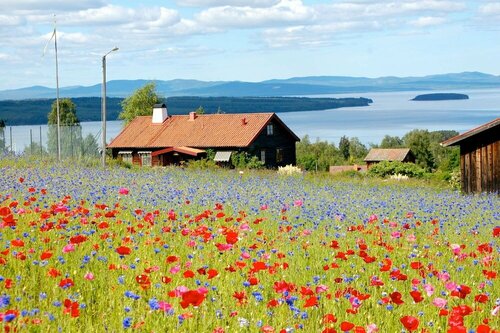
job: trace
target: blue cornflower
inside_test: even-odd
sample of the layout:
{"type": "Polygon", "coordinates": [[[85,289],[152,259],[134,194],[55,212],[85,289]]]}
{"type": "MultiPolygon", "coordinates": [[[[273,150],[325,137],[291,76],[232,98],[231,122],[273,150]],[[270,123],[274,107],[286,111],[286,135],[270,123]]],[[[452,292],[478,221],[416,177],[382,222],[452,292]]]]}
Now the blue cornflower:
{"type": "Polygon", "coordinates": [[[123,327],[126,329],[131,327],[132,323],[132,318],[130,317],[126,317],[123,321],[123,327]]]}

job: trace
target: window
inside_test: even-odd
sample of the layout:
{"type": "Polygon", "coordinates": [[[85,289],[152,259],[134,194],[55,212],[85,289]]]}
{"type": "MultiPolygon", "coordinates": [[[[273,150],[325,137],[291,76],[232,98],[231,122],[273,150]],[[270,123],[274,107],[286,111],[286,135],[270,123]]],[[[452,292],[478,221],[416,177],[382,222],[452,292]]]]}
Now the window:
{"type": "Polygon", "coordinates": [[[124,162],[132,164],[133,163],[132,156],[132,151],[121,151],[117,153],[121,156],[121,160],[124,162]]]}
{"type": "Polygon", "coordinates": [[[139,152],[139,153],[141,160],[141,165],[144,166],[152,166],[151,153],[150,151],[146,152],[139,152]]]}
{"type": "Polygon", "coordinates": [[[270,136],[274,135],[274,128],[273,124],[268,124],[267,127],[267,135],[270,136]]]}
{"type": "Polygon", "coordinates": [[[266,163],[266,150],[264,149],[263,148],[260,152],[260,160],[264,163],[266,163]]]}
{"type": "Polygon", "coordinates": [[[284,158],[284,150],[281,148],[277,148],[276,151],[276,163],[282,163],[284,158]]]}

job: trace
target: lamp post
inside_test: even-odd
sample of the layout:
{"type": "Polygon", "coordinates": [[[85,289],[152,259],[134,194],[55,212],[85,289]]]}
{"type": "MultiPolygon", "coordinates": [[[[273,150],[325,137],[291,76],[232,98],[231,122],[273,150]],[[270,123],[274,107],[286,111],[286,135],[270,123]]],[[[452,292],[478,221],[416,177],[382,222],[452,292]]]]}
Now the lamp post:
{"type": "Polygon", "coordinates": [[[115,47],[107,53],[102,57],[102,69],[103,73],[102,94],[102,111],[101,109],[102,115],[102,166],[105,167],[106,165],[106,56],[110,54],[110,53],[118,50],[118,47],[115,47]]]}

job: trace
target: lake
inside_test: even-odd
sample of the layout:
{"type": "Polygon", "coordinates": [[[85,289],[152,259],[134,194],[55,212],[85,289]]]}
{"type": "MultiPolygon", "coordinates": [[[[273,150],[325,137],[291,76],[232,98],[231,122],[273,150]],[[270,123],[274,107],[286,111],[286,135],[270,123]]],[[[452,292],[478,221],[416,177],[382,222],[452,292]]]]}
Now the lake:
{"type": "MultiPolygon", "coordinates": [[[[402,136],[413,129],[444,130],[455,130],[461,133],[465,131],[490,121],[500,116],[500,89],[473,90],[467,91],[463,90],[454,90],[448,92],[463,93],[469,95],[469,100],[441,101],[410,101],[417,95],[430,92],[424,91],[390,92],[376,93],[321,95],[305,97],[365,97],[373,99],[373,103],[367,107],[356,107],[326,110],[282,113],[277,114],[288,127],[301,138],[307,134],[313,141],[317,139],[324,140],[337,144],[342,136],[357,137],[363,144],[379,143],[385,135],[402,136]]],[[[22,152],[30,143],[30,129],[32,133],[33,141],[39,143],[40,139],[40,129],[42,134],[42,144],[46,145],[47,125],[26,125],[24,126],[7,126],[5,133],[6,144],[10,145],[10,136],[12,131],[12,143],[14,152],[22,152]]],[[[101,122],[81,122],[84,137],[90,133],[98,138],[100,144],[101,122]]],[[[107,121],[107,142],[118,135],[122,128],[122,121],[107,121]]]]}

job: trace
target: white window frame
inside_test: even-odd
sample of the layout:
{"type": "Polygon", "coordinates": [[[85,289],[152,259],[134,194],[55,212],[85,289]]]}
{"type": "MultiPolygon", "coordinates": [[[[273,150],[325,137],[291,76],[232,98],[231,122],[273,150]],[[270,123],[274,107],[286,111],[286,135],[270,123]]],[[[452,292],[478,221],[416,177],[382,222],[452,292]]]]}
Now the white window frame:
{"type": "Polygon", "coordinates": [[[265,149],[261,149],[260,152],[260,157],[261,163],[262,161],[265,165],[266,161],[266,151],[265,149]]]}
{"type": "Polygon", "coordinates": [[[273,136],[274,134],[274,126],[271,122],[269,125],[268,123],[266,127],[267,135],[269,136],[273,136]]]}
{"type": "Polygon", "coordinates": [[[282,163],[284,159],[284,149],[282,148],[277,148],[276,151],[276,163],[282,163]]]}
{"type": "Polygon", "coordinates": [[[122,162],[124,162],[128,163],[133,164],[133,158],[132,151],[121,151],[117,153],[122,156],[121,157],[122,162]]]}
{"type": "Polygon", "coordinates": [[[144,166],[152,166],[152,160],[151,151],[140,151],[138,153],[141,159],[141,165],[144,166]]]}

